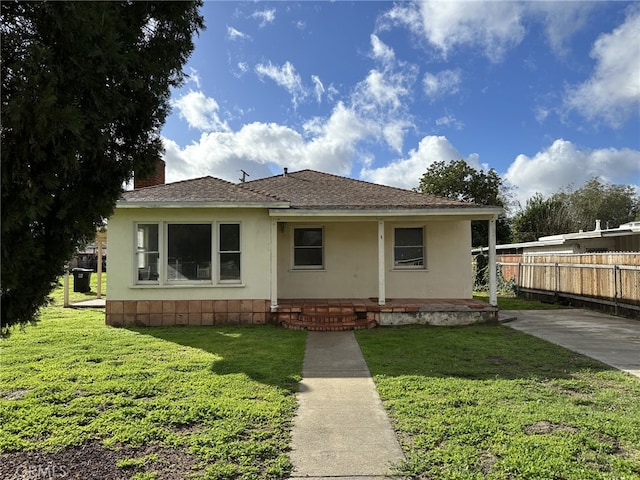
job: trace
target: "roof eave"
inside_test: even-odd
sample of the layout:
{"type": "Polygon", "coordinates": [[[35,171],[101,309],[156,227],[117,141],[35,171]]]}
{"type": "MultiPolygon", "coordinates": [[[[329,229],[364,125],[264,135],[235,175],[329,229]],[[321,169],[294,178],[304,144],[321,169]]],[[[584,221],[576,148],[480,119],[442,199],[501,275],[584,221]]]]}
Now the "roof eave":
{"type": "Polygon", "coordinates": [[[314,208],[310,209],[298,208],[293,208],[284,210],[276,208],[271,208],[269,212],[270,216],[275,217],[370,217],[378,218],[385,217],[461,217],[471,217],[478,220],[488,220],[497,218],[504,210],[499,207],[452,207],[435,208],[431,207],[419,208],[410,208],[360,209],[355,208],[349,209],[332,209],[314,208]]]}
{"type": "Polygon", "coordinates": [[[237,208],[261,208],[265,209],[278,208],[289,208],[289,202],[226,202],[204,201],[121,201],[117,201],[116,208],[228,208],[232,209],[237,208]]]}

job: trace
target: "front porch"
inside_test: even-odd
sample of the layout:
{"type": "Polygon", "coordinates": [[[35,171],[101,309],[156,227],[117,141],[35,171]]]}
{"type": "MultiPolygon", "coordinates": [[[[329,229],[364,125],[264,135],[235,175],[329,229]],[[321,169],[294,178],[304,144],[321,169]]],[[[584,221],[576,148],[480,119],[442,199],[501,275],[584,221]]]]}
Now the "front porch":
{"type": "Polygon", "coordinates": [[[498,308],[481,301],[470,299],[386,299],[384,305],[380,305],[378,298],[366,298],[362,299],[345,298],[341,299],[280,299],[277,306],[271,308],[271,321],[290,329],[317,331],[339,331],[372,328],[379,325],[390,325],[421,324],[439,326],[455,326],[497,322],[498,308]]]}

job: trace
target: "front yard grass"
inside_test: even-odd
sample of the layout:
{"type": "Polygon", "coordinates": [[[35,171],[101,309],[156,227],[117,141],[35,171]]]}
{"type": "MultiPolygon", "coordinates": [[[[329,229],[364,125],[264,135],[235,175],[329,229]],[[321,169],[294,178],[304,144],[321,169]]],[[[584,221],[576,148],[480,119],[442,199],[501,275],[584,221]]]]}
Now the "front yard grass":
{"type": "Polygon", "coordinates": [[[54,305],[44,309],[41,322],[24,330],[15,329],[9,338],[1,340],[0,401],[0,478],[9,478],[38,468],[57,469],[58,474],[72,478],[174,479],[193,478],[224,479],[285,478],[291,468],[287,453],[290,443],[290,428],[296,405],[296,395],[301,373],[306,333],[267,326],[139,328],[120,329],[104,326],[104,311],[64,309],[54,305]]]}
{"type": "Polygon", "coordinates": [[[455,328],[408,326],[360,331],[356,334],[380,395],[391,417],[406,455],[406,461],[399,466],[399,471],[410,478],[423,479],[640,479],[640,380],[589,358],[504,326],[479,326],[455,328]]]}

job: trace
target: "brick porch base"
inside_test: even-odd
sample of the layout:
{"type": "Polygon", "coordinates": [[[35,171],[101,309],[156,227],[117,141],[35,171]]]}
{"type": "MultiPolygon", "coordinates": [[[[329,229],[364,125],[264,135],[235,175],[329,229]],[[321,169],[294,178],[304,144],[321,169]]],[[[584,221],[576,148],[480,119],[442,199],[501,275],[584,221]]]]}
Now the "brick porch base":
{"type": "Polygon", "coordinates": [[[156,300],[149,301],[133,300],[122,301],[112,300],[106,300],[106,324],[117,327],[130,325],[143,326],[205,325],[248,324],[266,324],[270,319],[270,301],[262,299],[246,300],[156,300]]]}
{"type": "Polygon", "coordinates": [[[380,306],[375,298],[367,299],[281,299],[276,309],[272,312],[275,322],[291,329],[305,329],[315,331],[334,331],[370,328],[380,325],[426,324],[431,325],[464,325],[497,322],[497,308],[473,299],[387,299],[384,306],[380,306]]]}
{"type": "Polygon", "coordinates": [[[489,323],[497,321],[497,309],[484,302],[470,299],[388,299],[385,306],[380,306],[375,298],[365,299],[282,299],[274,310],[270,310],[270,301],[265,299],[225,300],[156,300],[151,301],[133,300],[122,301],[106,300],[106,324],[118,327],[133,325],[143,326],[255,324],[275,323],[291,329],[304,329],[314,331],[334,331],[372,328],[378,325],[401,325],[415,323],[433,325],[465,325],[477,323],[489,323]]]}

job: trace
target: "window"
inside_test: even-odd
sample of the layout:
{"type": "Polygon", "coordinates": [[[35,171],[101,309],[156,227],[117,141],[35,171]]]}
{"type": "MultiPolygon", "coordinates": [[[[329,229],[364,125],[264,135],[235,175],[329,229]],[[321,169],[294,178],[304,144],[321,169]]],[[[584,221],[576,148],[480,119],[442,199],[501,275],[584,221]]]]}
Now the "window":
{"type": "Polygon", "coordinates": [[[135,241],[135,253],[134,264],[136,283],[163,285],[181,283],[213,284],[213,282],[239,284],[241,280],[241,263],[240,222],[234,223],[139,223],[134,225],[135,241]]]}
{"type": "Polygon", "coordinates": [[[158,267],[159,255],[159,246],[158,224],[138,224],[136,237],[137,247],[136,251],[137,277],[139,282],[152,281],[157,282],[159,275],[158,267]]]}
{"type": "Polygon", "coordinates": [[[210,224],[168,224],[167,229],[167,280],[173,281],[194,280],[211,280],[212,246],[212,229],[210,224]]]}
{"type": "Polygon", "coordinates": [[[320,227],[314,227],[310,228],[294,228],[294,267],[304,269],[318,269],[323,267],[323,229],[320,227]]]}
{"type": "Polygon", "coordinates": [[[405,268],[409,269],[424,268],[424,231],[423,227],[413,227],[411,228],[395,228],[394,235],[394,268],[405,268]]]}
{"type": "Polygon", "coordinates": [[[240,224],[219,224],[219,247],[218,252],[219,262],[219,280],[222,282],[240,281],[240,224]]]}

